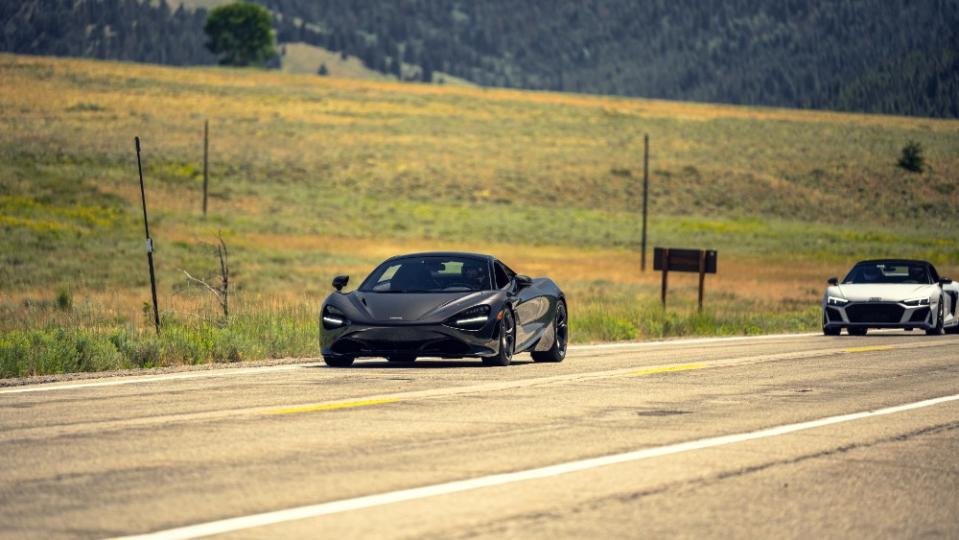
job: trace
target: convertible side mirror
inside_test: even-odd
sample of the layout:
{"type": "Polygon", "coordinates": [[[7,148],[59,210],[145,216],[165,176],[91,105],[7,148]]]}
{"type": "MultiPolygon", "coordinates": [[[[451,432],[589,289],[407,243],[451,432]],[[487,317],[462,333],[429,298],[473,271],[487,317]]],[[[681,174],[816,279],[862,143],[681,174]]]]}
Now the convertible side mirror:
{"type": "Polygon", "coordinates": [[[349,275],[340,275],[335,277],[332,281],[332,285],[337,291],[341,291],[343,287],[347,285],[349,281],[349,275]]]}
{"type": "Polygon", "coordinates": [[[525,288],[531,286],[533,282],[531,278],[527,276],[517,274],[514,278],[516,284],[519,289],[525,288]]]}
{"type": "Polygon", "coordinates": [[[952,281],[954,280],[947,278],[943,278],[939,280],[939,284],[942,285],[948,285],[954,282],[952,281]]]}
{"type": "Polygon", "coordinates": [[[827,281],[828,284],[832,286],[838,286],[839,282],[838,283],[838,278],[834,277],[830,277],[827,281]]]}

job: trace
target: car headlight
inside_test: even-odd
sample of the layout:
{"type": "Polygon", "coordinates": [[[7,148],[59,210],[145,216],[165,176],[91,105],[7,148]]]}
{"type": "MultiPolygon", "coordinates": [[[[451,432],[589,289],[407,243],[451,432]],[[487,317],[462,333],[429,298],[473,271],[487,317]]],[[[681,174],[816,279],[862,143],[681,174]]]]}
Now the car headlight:
{"type": "Polygon", "coordinates": [[[477,330],[482,328],[488,323],[491,308],[487,305],[480,305],[468,309],[461,312],[447,320],[445,324],[452,327],[469,330],[477,330]]]}
{"type": "Polygon", "coordinates": [[[827,304],[833,306],[845,306],[849,301],[843,298],[834,296],[827,296],[827,304]]]}
{"type": "Polygon", "coordinates": [[[915,299],[909,300],[902,302],[904,305],[913,307],[916,306],[929,306],[930,302],[929,298],[919,298],[915,299]]]}
{"type": "Polygon", "coordinates": [[[328,330],[343,327],[350,323],[343,312],[334,306],[328,305],[323,308],[321,319],[322,319],[323,327],[328,330]]]}

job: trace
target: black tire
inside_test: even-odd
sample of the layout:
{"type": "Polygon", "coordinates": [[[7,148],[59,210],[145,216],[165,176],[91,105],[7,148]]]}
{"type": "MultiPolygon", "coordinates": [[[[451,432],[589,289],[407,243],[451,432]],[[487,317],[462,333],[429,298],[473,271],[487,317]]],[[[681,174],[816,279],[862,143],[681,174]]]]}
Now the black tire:
{"type": "Polygon", "coordinates": [[[503,317],[500,322],[499,331],[499,337],[500,345],[498,355],[481,359],[485,365],[492,366],[508,366],[511,362],[515,345],[515,320],[512,313],[509,309],[505,309],[503,317]]]}
{"type": "Polygon", "coordinates": [[[408,355],[405,354],[401,355],[393,355],[387,357],[387,362],[395,364],[412,364],[416,361],[417,357],[414,355],[408,355]]]}
{"type": "Polygon", "coordinates": [[[554,338],[552,346],[547,351],[531,351],[532,359],[536,362],[562,362],[566,356],[568,339],[568,321],[566,307],[564,302],[560,301],[557,306],[554,321],[554,338]]]}
{"type": "Polygon", "coordinates": [[[927,329],[926,332],[927,335],[940,335],[944,334],[944,305],[943,298],[940,298],[937,319],[936,327],[932,329],[927,329]]]}
{"type": "Polygon", "coordinates": [[[354,363],[354,358],[350,357],[344,357],[324,356],[324,361],[328,367],[349,367],[354,363]]]}
{"type": "Polygon", "coordinates": [[[847,331],[849,335],[856,336],[863,336],[867,335],[868,329],[869,328],[848,328],[847,331]]]}
{"type": "Polygon", "coordinates": [[[827,336],[836,336],[840,335],[841,331],[841,327],[826,327],[826,318],[825,314],[823,315],[822,330],[823,334],[827,336]]]}

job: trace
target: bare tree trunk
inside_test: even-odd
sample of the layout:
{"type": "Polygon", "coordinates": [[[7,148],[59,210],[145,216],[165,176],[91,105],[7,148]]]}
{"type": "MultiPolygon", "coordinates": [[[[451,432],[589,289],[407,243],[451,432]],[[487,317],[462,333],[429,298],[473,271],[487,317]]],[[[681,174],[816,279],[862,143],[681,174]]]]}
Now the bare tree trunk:
{"type": "Polygon", "coordinates": [[[223,312],[223,320],[225,324],[228,320],[229,314],[229,277],[228,250],[221,233],[218,233],[218,239],[217,252],[220,263],[220,271],[221,283],[217,289],[206,282],[191,275],[186,270],[182,270],[187,278],[200,284],[207,288],[217,299],[223,312]]]}
{"type": "Polygon", "coordinates": [[[228,320],[229,312],[228,296],[229,278],[228,255],[227,247],[222,237],[222,234],[218,232],[218,236],[219,244],[217,249],[220,261],[221,273],[221,293],[220,300],[223,312],[224,320],[228,320]]]}

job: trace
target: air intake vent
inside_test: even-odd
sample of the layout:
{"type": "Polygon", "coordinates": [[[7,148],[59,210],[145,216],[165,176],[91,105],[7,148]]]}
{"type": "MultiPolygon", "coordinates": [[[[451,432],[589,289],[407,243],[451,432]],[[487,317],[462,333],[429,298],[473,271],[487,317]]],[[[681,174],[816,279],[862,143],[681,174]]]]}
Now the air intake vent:
{"type": "Polygon", "coordinates": [[[929,316],[930,310],[927,306],[916,311],[911,315],[910,322],[925,322],[929,316]]]}

